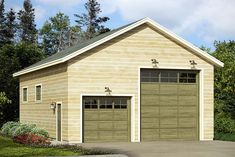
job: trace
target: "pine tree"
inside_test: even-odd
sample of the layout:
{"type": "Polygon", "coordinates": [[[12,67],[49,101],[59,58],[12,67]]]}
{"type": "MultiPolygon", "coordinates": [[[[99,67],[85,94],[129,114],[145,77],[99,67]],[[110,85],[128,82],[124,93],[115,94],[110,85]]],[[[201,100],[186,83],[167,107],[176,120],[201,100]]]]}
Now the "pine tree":
{"type": "Polygon", "coordinates": [[[48,21],[45,22],[41,30],[40,31],[40,36],[42,39],[42,46],[44,50],[47,55],[51,55],[55,53],[63,50],[68,47],[73,45],[78,42],[78,38],[80,31],[80,30],[78,27],[74,26],[70,26],[70,20],[68,16],[63,13],[59,12],[54,17],[50,17],[48,21]]]}
{"type": "Polygon", "coordinates": [[[6,15],[6,20],[5,24],[6,26],[5,41],[8,44],[10,44],[14,42],[14,39],[16,31],[16,25],[17,25],[15,20],[16,18],[16,16],[14,10],[11,8],[9,12],[6,15]]]}
{"type": "Polygon", "coordinates": [[[37,41],[37,31],[35,21],[35,11],[32,5],[30,0],[25,0],[23,5],[23,9],[18,12],[19,28],[19,32],[20,40],[26,42],[32,43],[36,43],[37,41]]]}
{"type": "Polygon", "coordinates": [[[85,8],[87,12],[87,13],[81,15],[75,14],[75,18],[76,16],[78,19],[74,21],[77,22],[78,26],[82,28],[85,27],[85,37],[86,39],[90,39],[93,38],[93,37],[106,32],[111,30],[107,28],[106,28],[102,25],[101,24],[108,21],[110,19],[107,17],[99,17],[99,13],[101,13],[102,12],[100,6],[100,4],[96,1],[98,0],[87,0],[89,1],[85,3],[85,8]]]}
{"type": "Polygon", "coordinates": [[[0,3],[0,47],[2,47],[5,43],[5,22],[6,20],[5,15],[5,11],[4,0],[1,0],[0,3]]]}

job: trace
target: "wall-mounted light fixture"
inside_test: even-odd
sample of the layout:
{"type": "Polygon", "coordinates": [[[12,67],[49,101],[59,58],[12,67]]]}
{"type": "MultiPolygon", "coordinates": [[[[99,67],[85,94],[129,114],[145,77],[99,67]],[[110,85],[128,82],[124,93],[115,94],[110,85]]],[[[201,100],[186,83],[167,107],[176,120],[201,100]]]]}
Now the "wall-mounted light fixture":
{"type": "Polygon", "coordinates": [[[109,87],[105,87],[105,92],[107,96],[111,95],[112,89],[111,91],[109,87]]]}
{"type": "Polygon", "coordinates": [[[158,63],[160,63],[155,59],[151,59],[152,65],[155,69],[156,68],[158,63]]]}
{"type": "Polygon", "coordinates": [[[56,102],[52,102],[50,105],[50,109],[52,109],[55,114],[56,105],[56,102]]]}
{"type": "Polygon", "coordinates": [[[191,60],[189,61],[192,67],[193,68],[197,68],[195,66],[198,64],[193,60],[191,60]]]}

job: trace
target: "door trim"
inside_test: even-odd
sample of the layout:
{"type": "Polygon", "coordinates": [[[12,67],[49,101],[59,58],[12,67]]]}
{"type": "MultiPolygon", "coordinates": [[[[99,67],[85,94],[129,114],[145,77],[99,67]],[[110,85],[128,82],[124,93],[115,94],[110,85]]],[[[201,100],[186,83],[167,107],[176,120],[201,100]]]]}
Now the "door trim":
{"type": "Polygon", "coordinates": [[[63,107],[62,102],[56,102],[56,141],[58,141],[58,122],[57,117],[58,119],[58,109],[57,105],[60,104],[61,106],[61,140],[59,141],[63,141],[62,139],[63,135],[62,137],[62,133],[63,127],[62,129],[63,124],[62,126],[63,113],[62,115],[63,110],[62,107],[63,109],[62,105],[63,107]]]}
{"type": "MultiPolygon", "coordinates": [[[[130,114],[131,120],[130,119],[131,123],[130,130],[131,136],[131,142],[135,142],[136,141],[134,136],[135,130],[135,123],[134,125],[135,119],[134,114],[135,108],[134,110],[135,104],[135,95],[133,94],[113,94],[109,96],[113,96],[116,97],[114,96],[130,97],[131,99],[131,116],[130,114]]],[[[104,97],[108,95],[104,94],[91,94],[84,93],[80,94],[80,143],[81,143],[85,142],[83,140],[83,121],[84,123],[83,118],[83,97],[88,96],[104,96],[104,97]]]]}
{"type": "Polygon", "coordinates": [[[171,70],[169,69],[176,70],[198,70],[199,76],[199,110],[198,108],[199,116],[199,124],[198,126],[199,138],[198,140],[200,141],[205,140],[204,137],[204,98],[203,94],[204,88],[204,69],[199,67],[199,68],[192,69],[189,64],[189,66],[187,67],[169,67],[159,66],[156,68],[155,68],[151,66],[139,66],[138,69],[138,105],[137,103],[138,109],[138,140],[140,143],[141,139],[141,109],[140,111],[141,105],[140,97],[141,92],[140,83],[140,75],[141,69],[149,69],[166,70],[171,70]]]}

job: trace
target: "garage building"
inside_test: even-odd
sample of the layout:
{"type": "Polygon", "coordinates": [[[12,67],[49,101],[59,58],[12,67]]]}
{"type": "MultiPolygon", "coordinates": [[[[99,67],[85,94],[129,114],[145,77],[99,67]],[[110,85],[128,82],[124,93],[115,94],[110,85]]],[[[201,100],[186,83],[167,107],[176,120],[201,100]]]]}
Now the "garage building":
{"type": "Polygon", "coordinates": [[[218,68],[223,67],[223,63],[212,56],[196,47],[173,33],[147,17],[140,20],[98,36],[84,43],[80,43],[61,52],[55,54],[41,61],[14,74],[15,77],[19,77],[20,81],[20,121],[34,123],[43,128],[49,131],[51,137],[59,141],[66,141],[70,143],[95,142],[138,142],[168,140],[213,140],[214,104],[213,92],[214,78],[214,68],[218,68]]]}

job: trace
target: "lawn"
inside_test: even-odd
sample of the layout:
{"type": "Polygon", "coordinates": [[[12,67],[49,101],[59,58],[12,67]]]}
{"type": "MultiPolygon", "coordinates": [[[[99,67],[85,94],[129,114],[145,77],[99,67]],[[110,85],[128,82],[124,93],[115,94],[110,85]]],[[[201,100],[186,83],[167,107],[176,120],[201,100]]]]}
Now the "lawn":
{"type": "Polygon", "coordinates": [[[37,156],[72,156],[81,155],[81,153],[76,153],[65,149],[59,148],[43,148],[31,147],[15,143],[14,143],[11,139],[0,136],[0,156],[3,157],[12,157],[37,156]]]}

